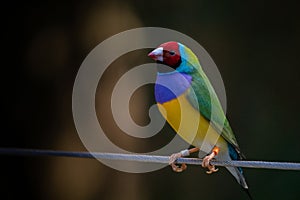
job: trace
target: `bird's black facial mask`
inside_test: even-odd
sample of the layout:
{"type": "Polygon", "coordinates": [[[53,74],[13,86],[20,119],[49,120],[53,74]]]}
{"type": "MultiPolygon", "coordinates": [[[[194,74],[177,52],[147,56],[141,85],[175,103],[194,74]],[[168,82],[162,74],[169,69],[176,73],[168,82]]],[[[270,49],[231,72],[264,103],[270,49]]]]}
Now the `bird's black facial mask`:
{"type": "Polygon", "coordinates": [[[176,70],[176,67],[175,69],[167,65],[160,61],[156,61],[157,65],[157,69],[159,73],[167,73],[172,72],[176,70]]]}

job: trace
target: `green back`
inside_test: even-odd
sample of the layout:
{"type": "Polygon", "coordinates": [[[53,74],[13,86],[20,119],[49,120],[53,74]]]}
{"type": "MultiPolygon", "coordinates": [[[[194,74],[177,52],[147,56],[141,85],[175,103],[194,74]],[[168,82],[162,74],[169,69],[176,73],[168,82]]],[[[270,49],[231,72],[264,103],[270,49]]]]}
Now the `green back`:
{"type": "Polygon", "coordinates": [[[224,113],[223,109],[212,85],[202,69],[199,62],[197,58],[191,50],[185,46],[181,44],[180,50],[181,54],[182,61],[181,66],[178,67],[177,70],[182,73],[186,73],[192,76],[192,87],[194,91],[196,96],[195,96],[190,92],[188,95],[188,99],[195,109],[197,109],[203,117],[210,121],[215,130],[228,142],[234,146],[238,150],[239,148],[235,137],[228,121],[224,113]]]}
{"type": "Polygon", "coordinates": [[[236,147],[238,147],[238,145],[235,137],[228,121],[223,111],[222,107],[216,94],[211,84],[206,76],[203,71],[198,74],[192,74],[193,79],[192,83],[192,87],[194,90],[196,97],[190,92],[188,96],[188,100],[190,101],[194,108],[198,110],[203,117],[210,121],[215,130],[220,134],[231,144],[236,147]],[[198,102],[198,107],[196,106],[198,102]]]}

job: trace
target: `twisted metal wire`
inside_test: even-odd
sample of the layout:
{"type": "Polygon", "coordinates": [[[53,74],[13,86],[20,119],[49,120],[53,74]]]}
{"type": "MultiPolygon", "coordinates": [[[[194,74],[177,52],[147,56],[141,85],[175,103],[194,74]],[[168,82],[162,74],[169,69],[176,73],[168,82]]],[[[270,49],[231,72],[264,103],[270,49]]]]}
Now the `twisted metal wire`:
{"type": "MultiPolygon", "coordinates": [[[[64,151],[48,150],[32,149],[10,148],[0,148],[0,155],[30,156],[54,156],[67,157],[90,158],[97,158],[101,159],[134,161],[139,162],[146,162],[168,164],[169,162],[169,156],[146,155],[144,154],[127,154],[113,153],[91,152],[82,152],[64,151]]],[[[234,161],[225,161],[211,160],[210,163],[211,165],[227,167],[230,166],[234,167],[253,168],[275,169],[282,170],[300,170],[300,163],[288,162],[282,162],[260,161],[248,161],[244,160],[234,161]]],[[[181,164],[183,163],[193,165],[202,165],[202,159],[196,158],[178,158],[175,163],[181,164]]]]}

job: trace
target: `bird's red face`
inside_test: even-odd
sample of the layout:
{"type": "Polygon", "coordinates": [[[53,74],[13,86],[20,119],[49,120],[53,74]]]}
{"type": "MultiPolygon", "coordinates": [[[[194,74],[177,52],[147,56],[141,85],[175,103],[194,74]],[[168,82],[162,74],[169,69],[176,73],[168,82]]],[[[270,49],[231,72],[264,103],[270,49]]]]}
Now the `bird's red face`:
{"type": "Polygon", "coordinates": [[[149,57],[160,63],[166,64],[167,65],[175,69],[179,66],[181,62],[181,58],[179,48],[179,44],[176,42],[167,42],[162,44],[157,48],[153,50],[153,51],[148,54],[149,57]]]}

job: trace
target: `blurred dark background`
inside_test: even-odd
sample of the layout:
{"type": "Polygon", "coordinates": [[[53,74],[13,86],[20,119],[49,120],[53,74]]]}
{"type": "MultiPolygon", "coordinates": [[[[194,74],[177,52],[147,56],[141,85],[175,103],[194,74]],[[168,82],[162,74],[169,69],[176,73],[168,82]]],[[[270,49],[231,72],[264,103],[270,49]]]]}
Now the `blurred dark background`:
{"type": "MultiPolygon", "coordinates": [[[[73,122],[71,106],[72,100],[72,89],[77,71],[87,54],[97,45],[108,37],[125,30],[138,27],[149,26],[165,27],[185,33],[199,42],[210,54],[221,72],[227,92],[227,114],[243,152],[249,159],[300,162],[299,130],[300,126],[300,64],[299,57],[300,35],[300,15],[297,4],[286,1],[251,1],[247,2],[233,1],[157,1],[112,0],[108,1],[95,1],[20,3],[2,4],[1,19],[2,77],[1,75],[3,108],[2,116],[5,120],[2,126],[1,137],[1,147],[15,147],[80,151],[85,149],[78,136],[73,122]]],[[[191,165],[185,173],[177,174],[168,168],[146,174],[131,174],[117,171],[107,167],[96,160],[90,159],[43,157],[25,157],[1,156],[0,186],[0,199],[9,199],[108,199],[248,199],[240,187],[229,173],[224,169],[210,176],[205,174],[205,170],[191,165]]],[[[256,169],[244,169],[254,199],[300,199],[299,185],[300,172],[256,169]]],[[[127,70],[138,64],[151,61],[146,57],[147,50],[142,50],[123,57],[114,63],[103,79],[104,92],[97,95],[97,108],[98,116],[106,116],[104,123],[111,134],[117,131],[107,108],[108,98],[114,82],[127,70]]],[[[142,120],[147,113],[147,109],[153,101],[152,88],[148,86],[135,93],[146,95],[147,100],[139,101],[135,98],[133,112],[142,111],[132,116],[138,123],[143,124],[147,119],[142,120]]],[[[161,141],[169,140],[160,134],[151,141],[138,143],[130,138],[130,148],[134,147],[136,152],[146,152],[153,149],[151,145],[164,145],[161,141]]],[[[116,135],[114,139],[118,144],[118,137],[125,137],[116,135]]],[[[124,146],[128,145],[127,140],[122,140],[124,146]]]]}

